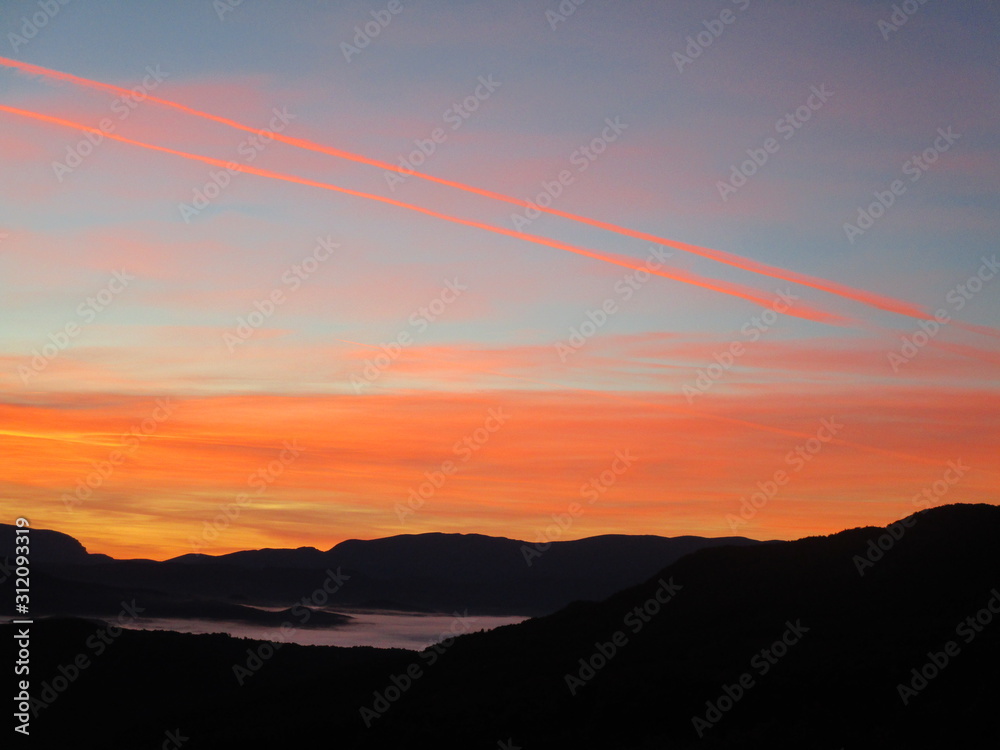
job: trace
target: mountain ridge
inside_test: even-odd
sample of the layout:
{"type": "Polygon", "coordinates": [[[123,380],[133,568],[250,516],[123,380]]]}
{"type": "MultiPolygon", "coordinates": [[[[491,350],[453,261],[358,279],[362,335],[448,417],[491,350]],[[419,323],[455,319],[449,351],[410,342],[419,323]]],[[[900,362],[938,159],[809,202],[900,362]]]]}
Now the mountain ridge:
{"type": "MultiPolygon", "coordinates": [[[[350,581],[338,594],[335,606],[445,613],[464,608],[479,614],[532,616],[556,610],[573,599],[599,599],[638,581],[682,556],[703,547],[765,544],[745,537],[719,537],[636,535],[605,535],[539,545],[503,537],[443,532],[405,534],[371,540],[345,540],[325,552],[313,547],[244,550],[216,556],[184,555],[163,561],[110,559],[105,556],[83,556],[78,542],[73,555],[62,555],[50,560],[32,550],[32,564],[67,585],[49,585],[49,594],[40,594],[39,606],[49,613],[94,615],[112,605],[115,598],[156,595],[171,612],[191,611],[191,601],[213,601],[229,605],[290,606],[322,584],[331,571],[344,571],[350,581]]],[[[14,538],[0,527],[0,537],[14,538]]]]}
{"type": "MultiPolygon", "coordinates": [[[[151,747],[166,726],[182,726],[190,750],[269,746],[334,738],[343,747],[382,748],[430,744],[444,748],[544,747],[549,748],[794,748],[977,747],[996,735],[995,706],[1000,697],[995,671],[1000,651],[1000,507],[980,504],[946,506],[922,511],[883,527],[864,526],[780,544],[712,547],[685,555],[641,582],[599,601],[573,602],[555,612],[514,625],[462,635],[419,653],[282,645],[217,636],[127,632],[82,684],[44,713],[40,731],[62,737],[84,717],[98,713],[108,720],[101,746],[151,747]],[[868,555],[873,545],[882,551],[870,568],[858,569],[854,558],[868,555]],[[105,697],[123,684],[131,688],[109,705],[105,697]],[[233,678],[236,665],[250,670],[245,684],[233,678]]],[[[48,621],[37,663],[39,676],[50,679],[79,650],[90,630],[76,621],[48,621]]]]}

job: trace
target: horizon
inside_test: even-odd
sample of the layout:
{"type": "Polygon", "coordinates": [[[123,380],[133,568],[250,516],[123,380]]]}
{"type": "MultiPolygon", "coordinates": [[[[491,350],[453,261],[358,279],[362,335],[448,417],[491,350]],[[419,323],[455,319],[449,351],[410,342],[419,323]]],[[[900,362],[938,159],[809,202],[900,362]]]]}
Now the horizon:
{"type": "MultiPolygon", "coordinates": [[[[287,547],[236,548],[206,552],[189,551],[163,558],[156,558],[147,556],[132,558],[124,558],[90,547],[84,540],[58,528],[45,527],[38,529],[33,527],[33,530],[52,531],[72,538],[79,542],[89,554],[104,554],[117,560],[148,560],[162,562],[188,555],[222,556],[238,552],[272,550],[293,551],[309,549],[325,553],[343,543],[353,541],[367,542],[406,536],[444,535],[449,536],[476,536],[532,544],[538,543],[534,540],[520,539],[515,537],[485,534],[474,532],[450,532],[428,531],[412,533],[404,533],[366,539],[346,538],[324,547],[318,547],[311,545],[302,545],[287,547]]],[[[622,536],[627,537],[650,536],[669,539],[686,537],[709,538],[745,538],[760,542],[783,541],[794,541],[794,539],[787,540],[771,539],[754,539],[741,534],[721,535],[716,537],[688,534],[678,534],[670,535],[646,533],[642,534],[599,534],[573,538],[551,538],[551,542],[570,542],[612,536],[622,536]]],[[[3,522],[2,526],[13,526],[3,522]]]]}
{"type": "Polygon", "coordinates": [[[43,747],[230,748],[330,745],[347,748],[698,747],[708,744],[775,747],[967,747],[994,731],[1000,654],[1000,376],[1000,2],[663,0],[21,1],[0,3],[0,567],[2,633],[11,648],[12,731],[43,747]]]}
{"type": "Polygon", "coordinates": [[[166,559],[196,550],[213,554],[430,532],[470,532],[534,542],[558,518],[569,518],[563,539],[641,533],[788,540],[891,522],[926,504],[996,502],[1000,480],[994,447],[1000,434],[997,172],[1000,83],[995,74],[997,14],[990,4],[922,4],[899,25],[888,4],[843,0],[813,8],[748,2],[603,2],[393,4],[153,3],[142,7],[101,0],[56,5],[41,27],[17,3],[0,6],[0,106],[6,179],[0,181],[0,449],[9,461],[0,486],[0,511],[87,540],[87,549],[121,558],[166,559]]]}
{"type": "MultiPolygon", "coordinates": [[[[368,542],[401,537],[438,535],[443,536],[474,536],[520,543],[530,545],[546,542],[541,541],[469,532],[450,532],[428,531],[413,533],[405,533],[367,539],[347,538],[336,542],[327,547],[318,547],[310,545],[302,545],[290,547],[269,547],[216,550],[209,552],[187,552],[164,558],[143,557],[123,558],[90,548],[85,541],[59,529],[52,528],[35,529],[49,531],[71,537],[80,543],[88,554],[104,554],[116,560],[149,560],[157,562],[163,562],[189,555],[202,555],[212,557],[217,557],[240,552],[314,550],[321,553],[330,552],[340,544],[353,541],[368,542]]],[[[973,503],[956,502],[920,508],[907,515],[898,517],[882,526],[874,525],[850,526],[823,534],[814,534],[787,539],[758,539],[740,534],[709,536],[689,534],[596,534],[584,537],[570,538],[552,537],[546,541],[553,543],[583,541],[591,539],[607,537],[627,537],[650,536],[663,539],[690,538],[722,539],[727,538],[741,538],[762,543],[799,541],[810,538],[832,536],[843,532],[869,528],[884,528],[901,523],[912,516],[926,511],[952,507],[1000,507],[1000,503],[973,503]]],[[[3,527],[12,525],[0,523],[3,527]]]]}

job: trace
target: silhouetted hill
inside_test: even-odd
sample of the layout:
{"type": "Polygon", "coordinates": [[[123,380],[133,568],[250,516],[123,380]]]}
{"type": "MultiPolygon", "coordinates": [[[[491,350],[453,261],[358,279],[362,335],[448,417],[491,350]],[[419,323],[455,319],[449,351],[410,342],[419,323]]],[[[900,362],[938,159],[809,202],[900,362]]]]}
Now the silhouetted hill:
{"type": "Polygon", "coordinates": [[[294,568],[316,568],[326,565],[327,555],[314,547],[301,547],[294,549],[282,549],[268,548],[257,550],[248,550],[216,556],[197,553],[189,554],[170,559],[165,562],[195,565],[227,565],[255,569],[267,567],[294,568]]]}
{"type": "Polygon", "coordinates": [[[33,613],[54,616],[76,616],[95,617],[110,616],[122,609],[122,602],[137,601],[141,607],[143,618],[177,618],[239,623],[269,627],[277,627],[287,621],[297,622],[305,620],[310,628],[333,627],[349,623],[352,618],[346,615],[321,611],[309,606],[309,617],[290,617],[288,609],[263,609],[223,600],[167,593],[154,589],[139,587],[127,589],[87,582],[65,580],[45,571],[32,572],[31,603],[33,613]]]}
{"type": "MultiPolygon", "coordinates": [[[[56,531],[41,529],[30,529],[30,556],[33,564],[90,564],[112,560],[109,556],[98,554],[91,555],[78,540],[68,535],[56,531]]],[[[13,559],[15,555],[15,526],[10,524],[0,524],[0,559],[13,559]]]]}
{"type": "MultiPolygon", "coordinates": [[[[348,540],[323,553],[310,546],[292,550],[272,549],[245,551],[219,556],[187,555],[163,562],[133,560],[49,566],[46,571],[65,580],[114,590],[119,600],[153,590],[161,597],[285,607],[293,604],[320,587],[330,571],[341,570],[350,577],[333,601],[334,606],[449,612],[459,609],[481,614],[532,615],[549,613],[576,599],[598,600],[649,577],[652,573],[695,550],[713,546],[761,544],[742,537],[711,538],[608,535],[538,547],[521,541],[473,534],[446,534],[430,533],[364,541],[348,540]]],[[[44,613],[93,614],[73,607],[71,602],[54,599],[42,601],[44,613]]]]}
{"type": "MultiPolygon", "coordinates": [[[[995,711],[1000,695],[995,673],[1000,651],[1000,507],[964,505],[928,510],[884,529],[868,527],[787,543],[702,549],[680,559],[645,581],[599,602],[578,602],[544,618],[462,637],[421,653],[283,645],[240,685],[233,670],[265,646],[232,638],[132,632],[123,634],[37,721],[38,734],[79,747],[160,747],[166,730],[180,729],[190,750],[285,746],[312,741],[347,748],[439,747],[444,748],[892,748],[991,747],[997,738],[995,711]],[[78,732],[80,726],[99,727],[101,732],[78,732]]],[[[41,623],[35,680],[52,679],[85,645],[94,626],[74,621],[41,623]]]]}

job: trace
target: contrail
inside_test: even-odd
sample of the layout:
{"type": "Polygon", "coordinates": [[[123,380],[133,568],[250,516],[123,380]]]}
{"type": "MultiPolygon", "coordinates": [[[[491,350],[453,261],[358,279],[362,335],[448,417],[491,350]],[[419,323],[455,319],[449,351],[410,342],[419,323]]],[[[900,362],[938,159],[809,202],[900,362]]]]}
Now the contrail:
{"type": "MultiPolygon", "coordinates": [[[[549,207],[543,207],[525,200],[412,170],[409,174],[417,178],[522,207],[528,208],[630,237],[668,246],[678,250],[706,258],[750,272],[803,285],[861,303],[874,308],[921,320],[933,320],[933,314],[917,305],[905,301],[855,288],[836,282],[759,262],[729,252],[702,247],[665,238],[549,207]]],[[[7,58],[0,57],[0,65],[13,68],[25,73],[114,93],[121,96],[133,94],[127,89],[7,58]]],[[[304,149],[392,171],[399,170],[396,165],[280,133],[270,133],[275,140],[304,149]]],[[[147,94],[145,100],[243,131],[259,134],[262,130],[175,102],[147,94]]],[[[985,335],[1000,336],[1000,330],[953,321],[958,326],[985,335]]]]}
{"type": "MultiPolygon", "coordinates": [[[[652,274],[747,300],[767,309],[773,309],[773,301],[755,289],[738,284],[711,279],[680,270],[652,269],[632,258],[615,254],[598,252],[561,242],[443,213],[397,200],[308,179],[146,143],[78,123],[56,117],[0,105],[1,111],[77,130],[101,135],[106,138],[142,148],[169,154],[215,166],[269,178],[338,192],[399,207],[457,224],[474,227],[487,231],[554,248],[635,270],[644,270],[652,274]]],[[[849,326],[857,322],[838,315],[797,303],[787,307],[783,314],[832,325],[849,326]]]]}

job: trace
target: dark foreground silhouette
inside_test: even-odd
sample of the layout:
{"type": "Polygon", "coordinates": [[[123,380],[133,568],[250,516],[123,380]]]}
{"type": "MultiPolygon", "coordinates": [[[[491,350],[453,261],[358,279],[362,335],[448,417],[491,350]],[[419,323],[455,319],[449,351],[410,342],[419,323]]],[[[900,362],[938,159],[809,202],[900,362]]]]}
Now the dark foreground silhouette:
{"type": "MultiPolygon", "coordinates": [[[[120,608],[119,601],[135,597],[144,603],[146,617],[184,617],[277,625],[288,617],[272,616],[247,606],[291,607],[341,571],[351,582],[337,591],[335,605],[410,611],[468,611],[473,614],[533,616],[552,613],[573,601],[601,599],[644,580],[680,557],[705,547],[761,544],[742,537],[713,538],[607,535],[572,541],[538,544],[475,534],[435,533],[403,535],[373,540],[347,540],[324,552],[314,548],[249,550],[218,556],[190,554],[162,562],[147,560],[115,560],[105,555],[89,554],[77,540],[56,531],[33,531],[32,566],[39,579],[32,611],[47,614],[113,616],[120,608]]],[[[14,528],[0,524],[0,558],[13,554],[14,528]]],[[[308,624],[319,627],[323,618],[317,615],[308,624]]]]}
{"type": "MultiPolygon", "coordinates": [[[[108,625],[76,620],[37,622],[32,630],[32,696],[50,703],[30,722],[37,747],[114,748],[272,748],[297,746],[348,748],[753,748],[924,748],[997,746],[1000,691],[1000,507],[960,505],[928,510],[885,529],[863,528],[781,544],[704,549],[685,556],[644,582],[599,602],[577,602],[552,615],[491,631],[464,635],[425,652],[274,645],[232,638],[113,630],[108,625]],[[82,654],[88,665],[73,670],[82,654]]],[[[0,639],[11,645],[14,626],[0,626],[0,639]]]]}

